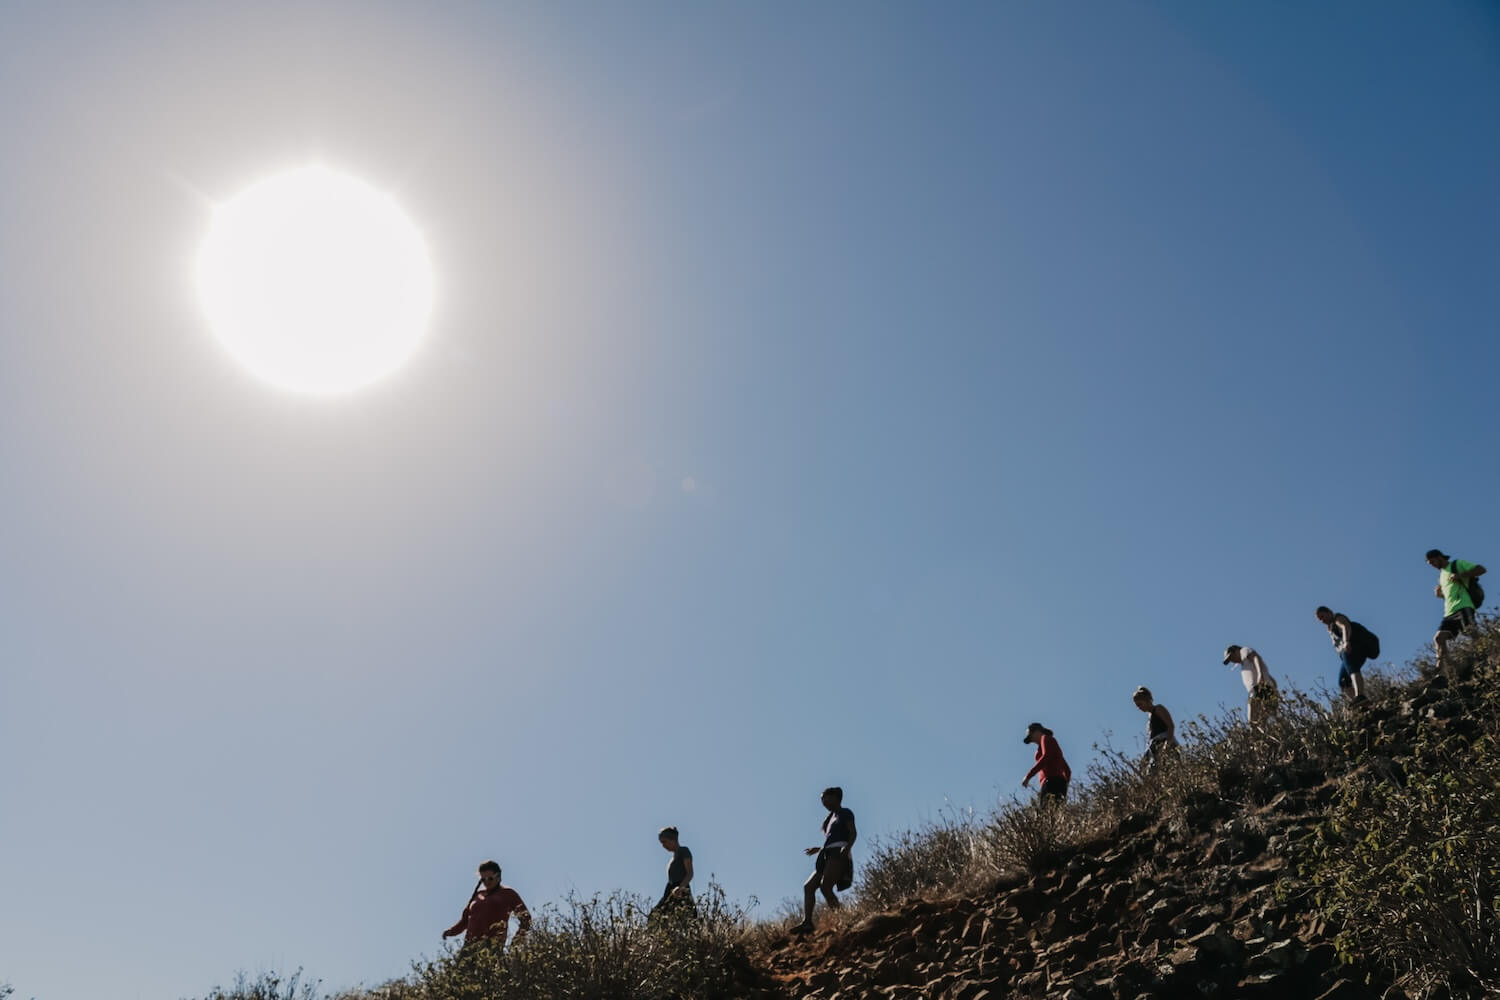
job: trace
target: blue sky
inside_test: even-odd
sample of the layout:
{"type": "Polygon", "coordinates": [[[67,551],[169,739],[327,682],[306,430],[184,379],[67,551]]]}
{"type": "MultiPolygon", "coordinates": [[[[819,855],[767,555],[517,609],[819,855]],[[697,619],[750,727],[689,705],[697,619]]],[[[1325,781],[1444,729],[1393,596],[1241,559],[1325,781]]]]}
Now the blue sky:
{"type": "Polygon", "coordinates": [[[729,894],[772,914],[803,878],[823,785],[842,783],[867,839],[957,807],[1009,798],[1030,762],[1025,723],[1046,721],[1077,766],[1106,732],[1128,747],[1143,727],[1129,692],[1145,682],[1182,719],[1243,698],[1223,645],[1255,645],[1283,683],[1330,684],[1337,665],[1311,610],[1329,603],[1371,626],[1399,661],[1422,648],[1441,614],[1422,555],[1431,546],[1495,565],[1494,317],[1500,314],[1500,12],[1484,3],[778,5],[267,4],[2,4],[0,212],[0,465],[5,477],[0,694],[0,980],[39,1000],[194,997],[241,969],[304,967],[334,989],[389,978],[436,949],[487,856],[535,908],[575,890],[659,891],[665,861],[654,830],[671,822],[729,894]],[[241,371],[208,336],[189,277],[211,204],[274,172],[316,159],[395,192],[432,247],[439,297],[429,337],[412,363],[380,385],[333,401],[282,394],[241,371]]]}

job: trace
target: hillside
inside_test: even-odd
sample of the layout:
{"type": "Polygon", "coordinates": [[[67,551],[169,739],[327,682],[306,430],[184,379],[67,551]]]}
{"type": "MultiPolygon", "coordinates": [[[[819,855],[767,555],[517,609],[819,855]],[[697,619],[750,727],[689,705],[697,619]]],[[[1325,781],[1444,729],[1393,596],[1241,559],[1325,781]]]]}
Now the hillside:
{"type": "MultiPolygon", "coordinates": [[[[1234,712],[1182,726],[1183,755],[1159,776],[1143,776],[1133,758],[1107,751],[1067,807],[1009,806],[984,819],[954,819],[862,848],[854,905],[832,915],[819,906],[821,926],[806,938],[791,937],[782,924],[754,923],[715,890],[700,895],[698,920],[651,925],[642,901],[623,895],[570,900],[545,912],[527,941],[502,956],[479,948],[416,964],[407,978],[343,994],[333,1000],[678,1000],[852,1000],[856,998],[1135,1000],[1142,997],[1433,998],[1494,996],[1500,989],[1500,630],[1490,618],[1455,656],[1453,676],[1432,676],[1430,662],[1415,662],[1403,676],[1368,678],[1369,703],[1355,710],[1291,692],[1273,719],[1254,731],[1234,712]]],[[[264,978],[211,994],[210,1000],[318,1000],[307,980],[264,978]]]]}
{"type": "Polygon", "coordinates": [[[1100,1000],[1143,997],[1321,997],[1342,1000],[1386,995],[1481,996],[1497,989],[1500,832],[1494,747],[1500,724],[1495,693],[1494,624],[1466,650],[1459,681],[1439,676],[1378,685],[1366,709],[1325,714],[1304,699],[1260,739],[1241,728],[1239,746],[1197,747],[1186,763],[1208,780],[1165,783],[1156,802],[1140,804],[1141,787],[1125,788],[1118,774],[1079,809],[1108,810],[1111,791],[1124,810],[1118,821],[1085,840],[1037,846],[1029,871],[1000,875],[980,891],[948,899],[915,899],[805,941],[775,935],[760,956],[786,996],[818,1000],[871,996],[987,1000],[1013,996],[1100,1000]]]}

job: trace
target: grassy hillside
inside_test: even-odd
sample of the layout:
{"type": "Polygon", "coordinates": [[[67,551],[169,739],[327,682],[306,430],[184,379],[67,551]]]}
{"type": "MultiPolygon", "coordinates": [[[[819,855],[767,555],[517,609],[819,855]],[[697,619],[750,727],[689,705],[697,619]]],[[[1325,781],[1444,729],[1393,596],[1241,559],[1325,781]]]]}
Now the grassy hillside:
{"type": "MultiPolygon", "coordinates": [[[[335,1000],[479,1000],[483,998],[764,998],[939,997],[973,1000],[1028,996],[1099,1000],[1144,996],[1477,997],[1500,990],[1500,626],[1491,618],[1457,651],[1453,677],[1427,676],[1432,663],[1419,660],[1398,676],[1370,677],[1368,706],[1352,711],[1291,692],[1273,720],[1253,731],[1233,712],[1184,724],[1182,758],[1157,777],[1144,776],[1132,757],[1106,751],[1066,807],[1008,806],[987,817],[957,814],[860,851],[857,896],[806,940],[789,938],[782,922],[755,924],[715,891],[704,898],[702,921],[650,927],[643,900],[623,895],[571,900],[543,912],[531,939],[505,956],[479,951],[419,962],[402,980],[345,994],[335,1000]]],[[[315,1000],[318,991],[305,983],[264,977],[211,993],[209,1000],[315,1000]]]]}

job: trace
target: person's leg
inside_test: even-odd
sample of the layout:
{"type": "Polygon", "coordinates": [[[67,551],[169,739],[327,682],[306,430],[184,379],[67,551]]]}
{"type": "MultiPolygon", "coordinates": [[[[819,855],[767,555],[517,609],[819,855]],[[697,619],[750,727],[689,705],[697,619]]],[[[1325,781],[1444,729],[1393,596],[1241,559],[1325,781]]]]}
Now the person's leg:
{"type": "Polygon", "coordinates": [[[1365,661],[1363,656],[1351,653],[1347,650],[1339,654],[1340,663],[1339,680],[1339,685],[1353,702],[1363,697],[1363,689],[1360,671],[1365,661]]]}
{"type": "Polygon", "coordinates": [[[824,869],[821,887],[827,906],[834,909],[840,908],[841,904],[835,893],[841,869],[841,858],[836,855],[829,859],[824,869]]]}
{"type": "Polygon", "coordinates": [[[1447,656],[1447,645],[1454,637],[1454,633],[1441,628],[1434,636],[1434,643],[1436,651],[1436,668],[1437,672],[1446,674],[1447,656]]]}
{"type": "Polygon", "coordinates": [[[823,878],[823,866],[820,854],[818,867],[814,872],[804,883],[804,916],[803,927],[812,927],[817,891],[821,885],[823,878]]]}
{"type": "Polygon", "coordinates": [[[1266,714],[1266,705],[1264,699],[1252,693],[1248,700],[1247,715],[1248,721],[1252,726],[1260,723],[1264,718],[1266,714]]]}

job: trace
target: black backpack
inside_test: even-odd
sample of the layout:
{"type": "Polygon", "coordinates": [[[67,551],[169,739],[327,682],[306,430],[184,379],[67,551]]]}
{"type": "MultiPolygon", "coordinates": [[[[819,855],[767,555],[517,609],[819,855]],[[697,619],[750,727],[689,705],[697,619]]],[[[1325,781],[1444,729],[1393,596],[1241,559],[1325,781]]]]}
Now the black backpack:
{"type": "MultiPolygon", "coordinates": [[[[1485,593],[1483,587],[1476,578],[1471,578],[1467,583],[1456,581],[1460,587],[1464,589],[1472,601],[1476,610],[1482,607],[1485,601],[1485,593]]],[[[1453,558],[1449,564],[1448,571],[1451,576],[1455,571],[1451,568],[1459,561],[1453,558]]]]}
{"type": "Polygon", "coordinates": [[[1380,655],[1380,645],[1378,636],[1359,623],[1350,620],[1350,645],[1368,660],[1377,660],[1380,655]]]}

